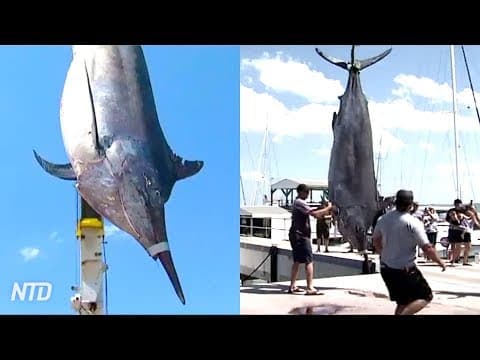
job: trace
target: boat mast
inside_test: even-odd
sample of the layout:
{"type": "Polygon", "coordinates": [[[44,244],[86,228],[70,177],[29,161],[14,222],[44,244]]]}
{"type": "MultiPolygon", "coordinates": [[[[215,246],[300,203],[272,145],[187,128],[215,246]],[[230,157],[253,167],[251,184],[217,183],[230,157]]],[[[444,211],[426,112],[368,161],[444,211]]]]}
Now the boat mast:
{"type": "Polygon", "coordinates": [[[240,174],[240,183],[241,189],[244,205],[245,206],[247,205],[246,202],[244,187],[243,182],[242,176],[240,174]]]}
{"type": "Polygon", "coordinates": [[[267,164],[269,131],[268,133],[268,119],[267,122],[261,148],[261,152],[257,169],[257,173],[261,174],[262,178],[256,181],[256,185],[253,197],[252,205],[256,205],[257,199],[259,195],[262,196],[265,194],[265,187],[266,183],[270,184],[270,171],[269,164],[267,164]]]}
{"type": "Polygon", "coordinates": [[[381,152],[382,141],[382,137],[381,135],[379,142],[379,147],[377,159],[377,172],[376,170],[377,188],[378,192],[381,196],[381,175],[380,170],[381,152]]]}
{"type": "Polygon", "coordinates": [[[455,154],[455,165],[456,187],[456,194],[457,198],[461,199],[461,189],[459,181],[458,155],[458,149],[459,145],[458,140],[458,133],[456,123],[456,113],[457,109],[456,104],[456,85],[455,68],[454,45],[450,45],[451,70],[452,80],[452,90],[453,118],[454,132],[455,154]]]}

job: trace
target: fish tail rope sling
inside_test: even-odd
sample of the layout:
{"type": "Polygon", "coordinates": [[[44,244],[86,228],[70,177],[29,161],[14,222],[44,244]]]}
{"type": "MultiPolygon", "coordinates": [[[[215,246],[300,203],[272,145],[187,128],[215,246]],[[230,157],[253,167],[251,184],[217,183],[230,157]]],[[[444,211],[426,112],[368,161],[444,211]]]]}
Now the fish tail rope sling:
{"type": "Polygon", "coordinates": [[[105,236],[103,236],[102,242],[104,263],[105,265],[104,277],[105,281],[105,302],[104,306],[105,310],[105,315],[108,315],[108,265],[106,253],[106,246],[104,246],[108,243],[105,240],[105,236]]]}

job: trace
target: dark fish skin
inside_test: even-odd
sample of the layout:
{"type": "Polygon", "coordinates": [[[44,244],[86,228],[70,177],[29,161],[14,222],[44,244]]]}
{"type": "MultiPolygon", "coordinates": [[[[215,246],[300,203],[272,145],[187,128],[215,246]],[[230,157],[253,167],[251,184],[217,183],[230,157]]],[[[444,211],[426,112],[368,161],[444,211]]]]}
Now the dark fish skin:
{"type": "Polygon", "coordinates": [[[364,255],[365,262],[363,268],[363,272],[369,272],[367,250],[367,233],[379,208],[379,196],[375,176],[371,125],[369,115],[367,100],[361,88],[360,75],[361,70],[379,61],[388,55],[391,49],[375,57],[360,61],[354,59],[354,46],[352,46],[351,62],[349,63],[328,56],[316,49],[317,53],[327,61],[344,69],[350,73],[344,94],[339,97],[340,105],[338,113],[334,113],[332,124],[333,134],[333,143],[330,158],[328,179],[329,199],[334,205],[336,209],[335,215],[339,230],[343,237],[351,242],[354,247],[364,255]]]}
{"type": "Polygon", "coordinates": [[[130,234],[142,245],[152,258],[161,262],[181,302],[185,305],[185,299],[169,248],[165,220],[165,204],[169,199],[176,181],[196,175],[203,167],[205,162],[184,160],[172,151],[160,126],[146,62],[141,46],[119,45],[73,46],[74,55],[65,81],[60,112],[62,135],[69,162],[61,165],[48,162],[35,152],[35,157],[44,170],[58,178],[76,181],[76,186],[80,194],[93,209],[124,231],[130,234]]]}

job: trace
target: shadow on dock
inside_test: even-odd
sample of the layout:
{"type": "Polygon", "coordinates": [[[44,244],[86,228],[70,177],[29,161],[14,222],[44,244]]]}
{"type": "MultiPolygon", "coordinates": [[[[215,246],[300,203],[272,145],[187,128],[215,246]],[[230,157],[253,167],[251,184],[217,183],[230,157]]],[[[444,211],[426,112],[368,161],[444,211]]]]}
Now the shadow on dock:
{"type": "Polygon", "coordinates": [[[434,293],[436,295],[451,295],[455,298],[461,298],[469,296],[474,297],[480,297],[480,293],[476,292],[465,292],[451,291],[435,290],[434,293]]]}
{"type": "MultiPolygon", "coordinates": [[[[289,285],[279,284],[273,284],[268,283],[264,284],[252,285],[247,285],[239,290],[241,293],[252,294],[263,294],[261,295],[268,294],[286,295],[299,296],[306,296],[304,295],[298,295],[288,294],[289,285]]],[[[346,289],[339,288],[333,287],[316,287],[316,289],[320,291],[325,290],[348,290],[346,289]]]]}

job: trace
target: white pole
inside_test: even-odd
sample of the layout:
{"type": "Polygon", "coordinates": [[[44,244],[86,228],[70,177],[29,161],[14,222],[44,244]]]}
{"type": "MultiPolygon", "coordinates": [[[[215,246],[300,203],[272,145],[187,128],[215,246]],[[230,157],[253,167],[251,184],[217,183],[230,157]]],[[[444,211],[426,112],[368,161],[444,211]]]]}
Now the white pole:
{"type": "Polygon", "coordinates": [[[381,183],[380,170],[381,152],[382,141],[382,137],[381,135],[379,142],[379,147],[377,161],[377,176],[376,174],[377,180],[377,189],[380,195],[381,195],[381,183]]]}
{"type": "Polygon", "coordinates": [[[264,163],[265,161],[264,159],[266,155],[267,140],[268,128],[266,128],[265,131],[261,147],[261,151],[257,168],[257,174],[261,174],[262,178],[263,179],[257,179],[255,183],[256,183],[255,188],[253,195],[252,201],[252,205],[255,206],[257,201],[259,191],[261,193],[264,186],[262,186],[265,180],[264,181],[265,173],[265,167],[264,163]]]}
{"type": "Polygon", "coordinates": [[[458,155],[458,149],[459,145],[458,140],[458,135],[456,123],[456,114],[457,110],[456,103],[456,89],[455,66],[454,45],[450,45],[451,63],[452,86],[453,118],[454,131],[455,153],[455,166],[456,186],[456,190],[457,198],[461,199],[461,189],[459,181],[458,155]]]}

